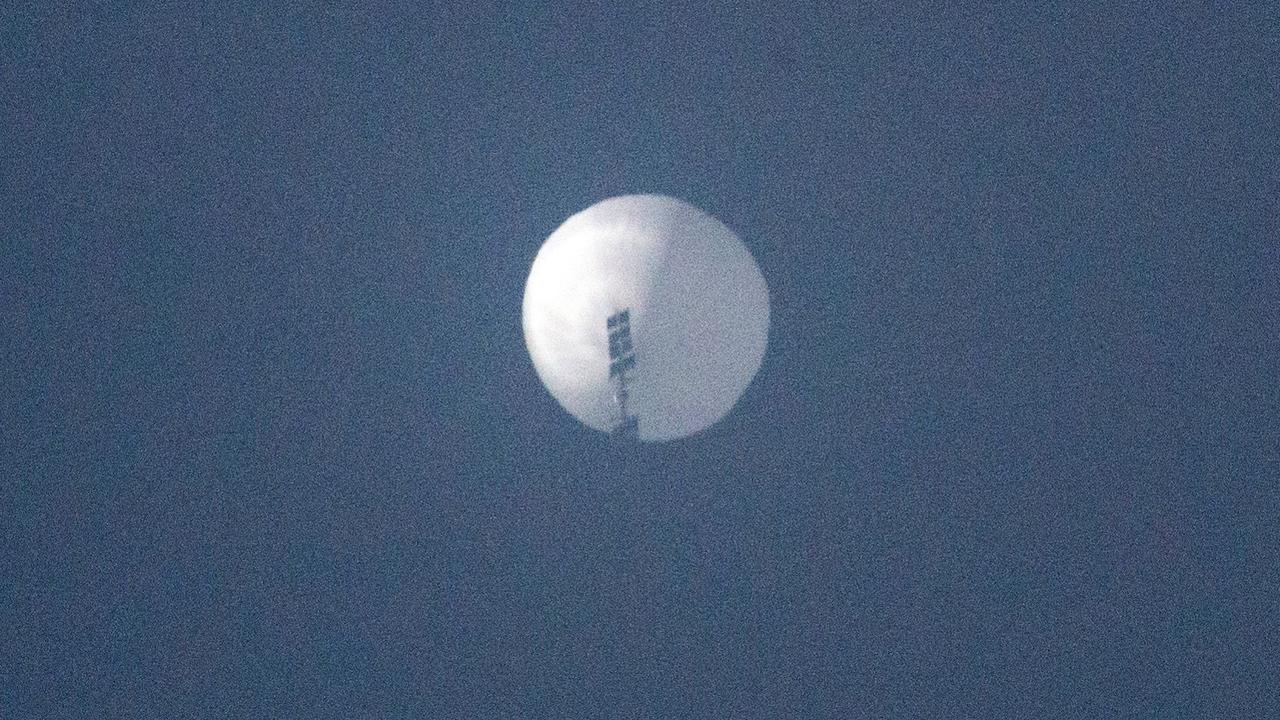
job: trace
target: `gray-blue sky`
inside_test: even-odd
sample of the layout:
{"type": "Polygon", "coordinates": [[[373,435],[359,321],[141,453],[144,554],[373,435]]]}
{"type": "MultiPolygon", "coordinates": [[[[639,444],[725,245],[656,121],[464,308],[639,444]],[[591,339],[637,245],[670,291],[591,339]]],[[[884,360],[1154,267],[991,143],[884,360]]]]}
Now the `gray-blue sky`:
{"type": "Polygon", "coordinates": [[[147,716],[717,717],[1275,715],[1280,569],[1277,392],[1277,50],[1275,9],[1253,7],[998,10],[884,6],[689,9],[587,5],[552,10],[391,4],[378,10],[145,7],[51,8],[36,4],[2,11],[0,155],[4,374],[0,707],[20,717],[147,716]],[[738,232],[758,258],[773,297],[771,346],[760,375],[732,417],[703,436],[621,458],[562,412],[538,384],[519,335],[520,289],[538,243],[568,215],[610,195],[661,192],[702,206],[738,232]]]}

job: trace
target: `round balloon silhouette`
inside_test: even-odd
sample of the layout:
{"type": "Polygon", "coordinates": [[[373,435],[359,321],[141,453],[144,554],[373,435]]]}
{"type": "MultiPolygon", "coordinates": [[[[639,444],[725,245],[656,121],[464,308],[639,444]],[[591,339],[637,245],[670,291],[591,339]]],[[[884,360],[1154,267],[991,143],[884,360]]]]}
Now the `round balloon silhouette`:
{"type": "Polygon", "coordinates": [[[527,348],[540,379],[564,409],[590,428],[610,432],[620,425],[618,388],[621,377],[611,377],[611,363],[620,357],[617,338],[611,355],[609,319],[628,312],[631,345],[623,349],[635,359],[624,368],[626,412],[637,420],[639,440],[666,441],[697,433],[726,416],[759,370],[766,347],[769,323],[768,287],[750,252],[730,229],[708,214],[680,200],[660,195],[627,195],[604,200],[569,218],[547,238],[532,264],[523,299],[523,327],[527,348]]]}

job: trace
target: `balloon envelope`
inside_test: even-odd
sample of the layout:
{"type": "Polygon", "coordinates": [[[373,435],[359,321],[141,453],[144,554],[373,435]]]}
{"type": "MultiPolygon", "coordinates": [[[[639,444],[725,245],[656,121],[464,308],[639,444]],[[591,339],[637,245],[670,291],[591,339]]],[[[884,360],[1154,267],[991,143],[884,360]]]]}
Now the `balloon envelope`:
{"type": "Polygon", "coordinates": [[[769,314],[768,286],[748,250],[731,230],[711,216],[682,201],[659,195],[631,195],[607,199],[567,219],[545,242],[532,265],[523,300],[523,327],[528,350],[540,379],[560,404],[581,422],[597,430],[610,431],[619,419],[609,374],[607,317],[628,308],[637,364],[629,376],[628,410],[638,418],[641,440],[669,440],[693,434],[718,421],[730,411],[760,367],[767,341],[769,314]]]}

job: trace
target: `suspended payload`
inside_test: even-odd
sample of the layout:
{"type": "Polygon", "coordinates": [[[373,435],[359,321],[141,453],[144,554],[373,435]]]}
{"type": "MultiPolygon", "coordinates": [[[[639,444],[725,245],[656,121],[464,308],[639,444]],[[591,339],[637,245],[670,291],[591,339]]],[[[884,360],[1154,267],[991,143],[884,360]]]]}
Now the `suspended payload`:
{"type": "Polygon", "coordinates": [[[629,440],[638,439],[639,434],[637,417],[630,413],[628,404],[630,397],[630,372],[636,368],[636,357],[630,333],[630,310],[623,310],[608,317],[606,324],[609,348],[609,376],[614,389],[613,396],[617,412],[617,417],[613,425],[613,433],[620,438],[629,440]]]}

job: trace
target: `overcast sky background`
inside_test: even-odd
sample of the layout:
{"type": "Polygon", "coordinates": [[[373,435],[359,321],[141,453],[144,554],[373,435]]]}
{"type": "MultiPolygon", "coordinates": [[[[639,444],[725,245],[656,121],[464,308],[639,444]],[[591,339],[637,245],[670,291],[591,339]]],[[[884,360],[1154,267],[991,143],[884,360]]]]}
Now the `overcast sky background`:
{"type": "Polygon", "coordinates": [[[891,3],[857,9],[589,3],[555,9],[401,2],[366,10],[102,3],[71,9],[44,2],[0,10],[0,372],[0,714],[9,717],[466,717],[471,718],[1264,717],[1280,715],[1280,374],[1280,80],[1278,12],[1265,4],[959,10],[891,3]],[[525,276],[540,242],[566,217],[607,196],[636,192],[673,194],[717,215],[750,246],[771,288],[773,325],[764,367],[732,415],[704,435],[627,454],[573,421],[541,387],[525,352],[518,314],[525,276]]]}

